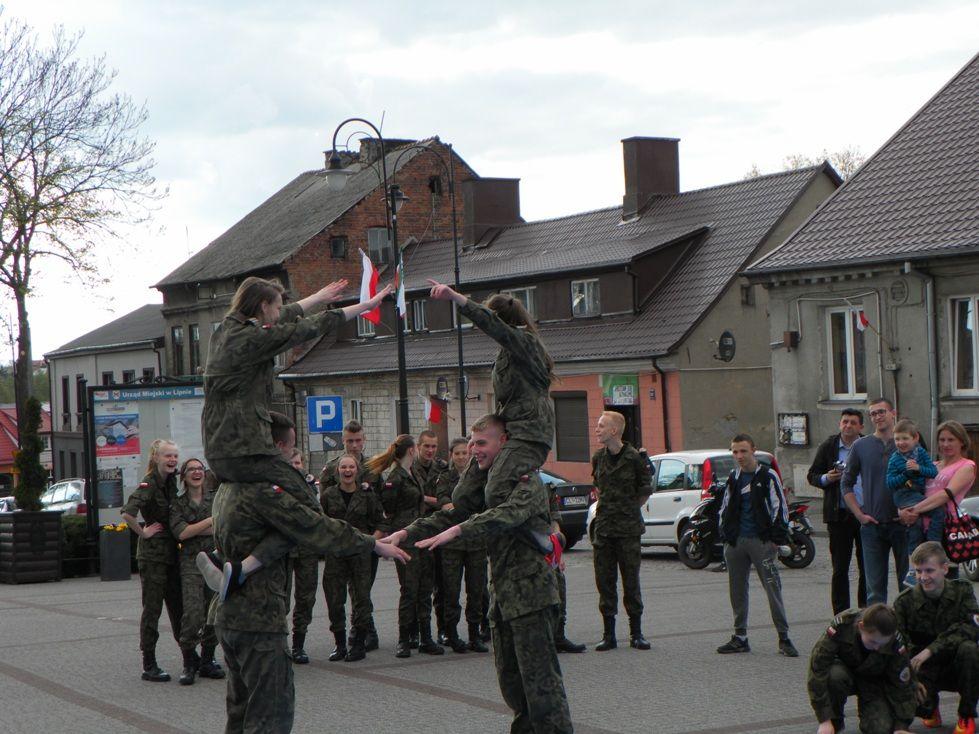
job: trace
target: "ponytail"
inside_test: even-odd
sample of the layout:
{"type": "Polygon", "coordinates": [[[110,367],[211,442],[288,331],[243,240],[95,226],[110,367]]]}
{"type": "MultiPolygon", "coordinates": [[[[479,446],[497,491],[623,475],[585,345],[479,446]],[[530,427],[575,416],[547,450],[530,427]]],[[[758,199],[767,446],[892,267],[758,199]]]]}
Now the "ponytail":
{"type": "Polygon", "coordinates": [[[412,436],[408,434],[400,434],[389,446],[385,451],[370,458],[364,465],[368,472],[378,476],[395,462],[403,458],[409,449],[415,446],[415,442],[412,436]]]}

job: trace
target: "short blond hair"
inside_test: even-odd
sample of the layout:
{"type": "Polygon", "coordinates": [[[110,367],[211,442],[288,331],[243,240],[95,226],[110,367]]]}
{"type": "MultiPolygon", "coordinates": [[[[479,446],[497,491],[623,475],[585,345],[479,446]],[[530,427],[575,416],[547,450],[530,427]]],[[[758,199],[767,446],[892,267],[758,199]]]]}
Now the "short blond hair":
{"type": "Polygon", "coordinates": [[[934,560],[940,565],[949,563],[949,559],[941,543],[934,541],[927,541],[916,547],[912,553],[910,559],[912,565],[918,565],[926,562],[929,560],[934,560]]]}
{"type": "Polygon", "coordinates": [[[614,411],[603,411],[600,417],[603,417],[610,421],[617,430],[620,437],[624,431],[626,424],[626,419],[621,413],[614,411]]]}

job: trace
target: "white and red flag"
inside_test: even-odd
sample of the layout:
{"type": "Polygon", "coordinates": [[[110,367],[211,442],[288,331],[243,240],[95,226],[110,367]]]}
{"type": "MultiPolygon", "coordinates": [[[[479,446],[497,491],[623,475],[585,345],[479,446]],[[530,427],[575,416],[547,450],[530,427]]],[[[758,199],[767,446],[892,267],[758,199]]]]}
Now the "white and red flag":
{"type": "Polygon", "coordinates": [[[861,309],[856,312],[856,326],[859,331],[864,331],[870,324],[869,320],[866,315],[864,311],[861,309]]]}
{"type": "Polygon", "coordinates": [[[440,423],[442,416],[441,406],[429,398],[424,398],[424,410],[425,420],[432,423],[440,423]]]}
{"type": "Polygon", "coordinates": [[[394,284],[396,291],[396,304],[399,316],[402,320],[406,318],[406,306],[404,284],[403,264],[399,264],[396,270],[394,284]]]}
{"type": "MultiPolygon", "coordinates": [[[[360,292],[360,302],[363,303],[368,301],[377,294],[377,286],[379,278],[378,271],[369,257],[363,250],[361,250],[363,271],[360,292]]],[[[376,325],[380,323],[381,317],[380,306],[374,307],[374,309],[361,314],[362,318],[372,322],[376,325]]]]}

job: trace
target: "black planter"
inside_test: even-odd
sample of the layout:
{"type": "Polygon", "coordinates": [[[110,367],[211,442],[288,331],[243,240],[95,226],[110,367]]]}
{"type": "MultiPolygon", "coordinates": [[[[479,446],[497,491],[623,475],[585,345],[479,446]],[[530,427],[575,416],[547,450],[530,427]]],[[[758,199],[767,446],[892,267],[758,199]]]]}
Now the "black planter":
{"type": "Polygon", "coordinates": [[[60,581],[62,577],[61,512],[53,511],[0,513],[0,582],[14,584],[47,581],[60,581]]]}

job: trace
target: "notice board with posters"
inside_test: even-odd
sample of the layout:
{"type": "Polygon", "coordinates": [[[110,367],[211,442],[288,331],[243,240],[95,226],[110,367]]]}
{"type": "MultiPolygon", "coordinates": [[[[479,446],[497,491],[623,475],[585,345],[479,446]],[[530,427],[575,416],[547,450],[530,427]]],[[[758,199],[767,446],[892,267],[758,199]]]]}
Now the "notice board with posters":
{"type": "Polygon", "coordinates": [[[89,460],[95,492],[91,495],[98,512],[97,525],[120,522],[120,509],[146,473],[151,445],[155,439],[167,439],[178,444],[181,463],[192,456],[204,460],[201,429],[204,393],[202,385],[181,383],[114,386],[90,388],[89,460]]]}

